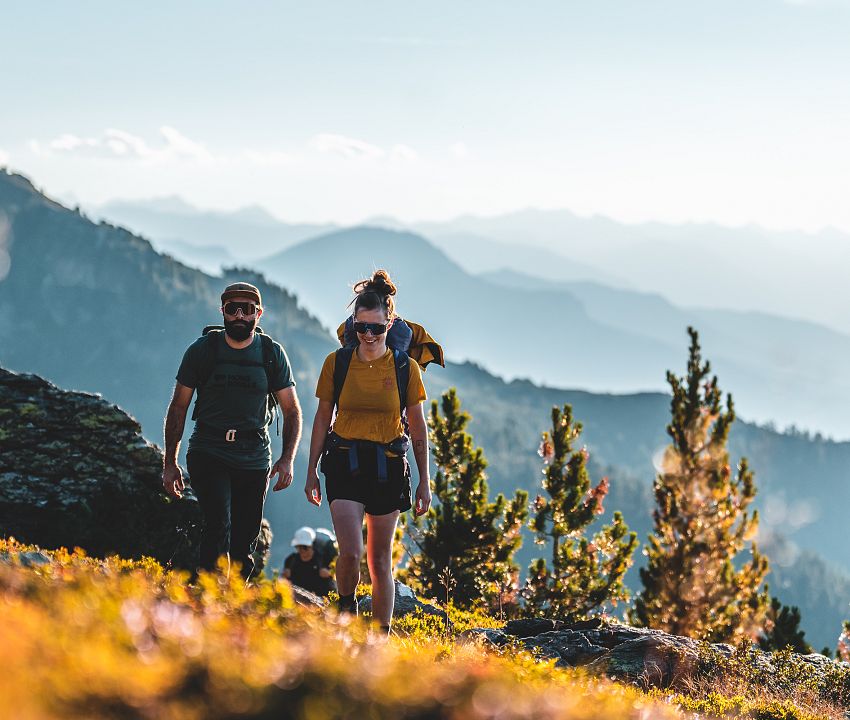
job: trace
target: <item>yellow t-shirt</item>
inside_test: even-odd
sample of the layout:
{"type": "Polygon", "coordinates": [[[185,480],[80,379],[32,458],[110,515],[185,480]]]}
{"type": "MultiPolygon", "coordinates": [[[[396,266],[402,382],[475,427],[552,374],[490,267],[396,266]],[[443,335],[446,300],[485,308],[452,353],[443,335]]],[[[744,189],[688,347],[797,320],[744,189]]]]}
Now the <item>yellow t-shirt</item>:
{"type": "MultiPolygon", "coordinates": [[[[342,390],[333,429],[342,438],[388,443],[402,435],[404,431],[400,415],[399,397],[393,353],[389,348],[384,356],[370,362],[361,361],[354,352],[342,390]]],[[[326,358],[317,384],[316,395],[320,400],[333,402],[334,389],[333,380],[336,352],[326,358]]],[[[426,398],[419,365],[414,361],[409,362],[410,369],[406,405],[411,406],[423,402],[426,398]]]]}

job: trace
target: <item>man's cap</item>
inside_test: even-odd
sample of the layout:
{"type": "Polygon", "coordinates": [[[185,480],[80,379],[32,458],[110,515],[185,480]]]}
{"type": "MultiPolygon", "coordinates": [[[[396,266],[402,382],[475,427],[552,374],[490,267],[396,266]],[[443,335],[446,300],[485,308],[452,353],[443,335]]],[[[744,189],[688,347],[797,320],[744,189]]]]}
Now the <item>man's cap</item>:
{"type": "Polygon", "coordinates": [[[227,286],[221,296],[221,302],[224,303],[232,298],[240,296],[253,298],[258,306],[262,306],[262,302],[260,292],[258,288],[251,284],[243,282],[237,282],[227,286]]]}
{"type": "Polygon", "coordinates": [[[315,531],[310,527],[305,526],[298,529],[295,533],[291,544],[293,547],[298,546],[312,546],[313,543],[316,537],[315,531]]]}

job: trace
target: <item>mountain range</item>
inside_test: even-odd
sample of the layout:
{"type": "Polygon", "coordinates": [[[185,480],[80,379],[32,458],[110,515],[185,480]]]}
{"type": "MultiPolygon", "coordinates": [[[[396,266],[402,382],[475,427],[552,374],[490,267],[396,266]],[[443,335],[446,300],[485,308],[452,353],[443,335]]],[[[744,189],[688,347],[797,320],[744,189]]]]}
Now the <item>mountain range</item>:
{"type": "MultiPolygon", "coordinates": [[[[418,233],[440,248],[471,275],[507,268],[540,278],[558,281],[590,281],[621,289],[631,289],[662,296],[677,306],[724,309],[739,312],[760,312],[822,324],[850,335],[850,321],[844,309],[850,305],[850,287],[846,282],[846,268],[850,266],[850,235],[831,228],[817,232],[771,230],[756,226],[728,227],[710,223],[625,223],[601,216],[583,217],[567,210],[528,209],[489,217],[467,215],[439,222],[405,222],[389,216],[374,217],[361,224],[418,233]]],[[[255,207],[228,213],[199,210],[177,198],[112,202],[92,210],[96,216],[109,218],[146,235],[157,245],[177,238],[195,245],[226,245],[236,237],[251,237],[256,248],[240,248],[254,258],[281,250],[295,242],[338,229],[329,224],[286,223],[255,207]],[[277,226],[277,235],[268,231],[269,223],[277,226]]]]}
{"type": "Polygon", "coordinates": [[[850,437],[850,378],[845,370],[845,358],[850,356],[850,337],[811,323],[755,313],[677,308],[661,296],[586,282],[553,282],[507,271],[472,276],[421,235],[378,228],[361,227],[342,230],[301,242],[251,265],[298,295],[327,325],[334,327],[345,314],[353,282],[370,274],[379,265],[387,268],[401,288],[397,299],[400,313],[420,322],[427,318],[428,329],[443,342],[452,360],[471,360],[506,378],[527,378],[541,384],[621,393],[665,388],[664,371],[680,360],[688,326],[696,326],[715,368],[734,393],[741,415],[753,420],[814,428],[839,437],[850,437]]]}
{"type": "MultiPolygon", "coordinates": [[[[266,306],[263,326],[286,345],[294,366],[308,425],[315,405],[312,390],[322,358],[336,346],[329,327],[310,313],[343,319],[348,298],[345,282],[357,279],[374,264],[389,264],[381,254],[357,256],[339,281],[339,297],[320,309],[285,285],[296,284],[293,272],[313,272],[315,286],[337,289],[325,269],[311,270],[311,253],[336,260],[344,247],[363,248],[357,237],[371,237],[374,231],[365,229],[334,234],[292,247],[287,266],[265,278],[246,269],[231,271],[226,278],[213,277],[156,252],[147,240],[106,222],[97,223],[44,197],[24,177],[0,173],[0,209],[7,232],[8,274],[0,283],[0,365],[19,371],[36,372],[66,388],[100,392],[138,417],[148,438],[159,440],[164,412],[182,352],[206,324],[217,321],[218,293],[228,279],[240,277],[260,284],[266,306]]],[[[644,537],[650,526],[652,459],[666,443],[669,397],[660,393],[616,395],[544,387],[526,380],[504,381],[473,362],[430,368],[424,375],[430,398],[453,385],[473,417],[470,430],[487,455],[492,490],[510,491],[519,486],[537,494],[542,470],[536,451],[552,405],[570,402],[586,428],[581,440],[591,452],[593,478],[609,473],[612,489],[605,508],[623,510],[628,523],[644,537]]],[[[756,472],[763,523],[762,543],[783,550],[774,557],[777,594],[804,591],[804,578],[818,577],[837,588],[845,586],[850,567],[844,551],[843,509],[850,500],[850,443],[838,443],[798,432],[783,433],[739,421],[734,426],[729,446],[735,458],[746,455],[756,472]]],[[[476,313],[510,313],[512,289],[449,267],[446,275],[433,276],[431,262],[445,263],[445,256],[414,235],[385,234],[394,244],[407,243],[415,277],[405,278],[399,308],[405,314],[418,286],[449,300],[425,317],[410,315],[431,327],[443,312],[461,330],[475,326],[476,313]],[[473,296],[485,291],[489,307],[473,296]]],[[[327,510],[311,511],[301,496],[297,486],[287,494],[272,494],[266,510],[278,537],[271,562],[279,564],[291,533],[299,524],[326,525],[327,510]]],[[[800,601],[809,638],[818,645],[834,642],[848,599],[812,590],[800,601]]],[[[527,331],[528,307],[519,302],[520,314],[503,317],[504,344],[527,331]]],[[[579,300],[564,299],[559,288],[543,288],[566,311],[592,325],[579,300]]],[[[655,368],[681,370],[686,356],[684,331],[673,362],[655,368]]],[[[553,330],[535,337],[534,353],[546,354],[553,330]]],[[[523,565],[540,550],[528,541],[519,557],[523,565]]],[[[304,446],[296,465],[297,477],[304,477],[304,446]]],[[[737,390],[722,374],[720,387],[737,390]]],[[[437,337],[449,347],[454,338],[437,337]]]]}
{"type": "MultiPolygon", "coordinates": [[[[427,313],[438,300],[432,290],[444,283],[465,285],[481,307],[496,307],[489,298],[505,295],[491,286],[523,291],[521,297],[536,309],[521,324],[554,340],[553,352],[530,358],[517,355],[509,342],[496,351],[478,342],[478,328],[465,324],[462,334],[438,326],[453,359],[475,361],[506,377],[526,377],[545,384],[618,392],[665,389],[662,367],[669,367],[678,357],[685,326],[696,326],[718,370],[734,390],[742,414],[753,421],[805,428],[837,438],[850,438],[850,416],[844,411],[850,396],[850,380],[845,372],[850,336],[825,325],[829,314],[815,315],[820,321],[800,320],[799,306],[787,318],[757,310],[770,304],[779,307],[799,293],[773,288],[748,303],[729,300],[742,292],[739,258],[748,260],[753,288],[794,266],[809,273],[812,267],[787,249],[809,238],[753,230],[752,250],[746,232],[708,226],[678,228],[662,225],[626,226],[597,217],[593,223],[566,212],[530,211],[497,218],[462,218],[452,221],[416,225],[425,235],[405,231],[403,222],[387,217],[377,218],[367,241],[365,233],[344,236],[366,248],[362,262],[354,261],[351,252],[323,259],[323,270],[332,274],[326,287],[305,280],[315,268],[296,269],[309,252],[295,249],[307,240],[329,246],[337,235],[321,225],[288,225],[254,207],[235,213],[205,213],[173,198],[158,201],[117,203],[99,208],[99,214],[112,210],[131,227],[154,234],[156,248],[214,274],[233,264],[249,265],[296,290],[327,325],[334,326],[348,299],[338,280],[350,283],[382,262],[391,263],[407,285],[414,253],[417,267],[428,267],[428,293],[407,296],[428,301],[427,313]],[[716,275],[708,308],[695,306],[695,298],[683,296],[685,304],[671,302],[677,283],[687,283],[696,292],[704,292],[709,273],[716,275]],[[669,268],[649,284],[644,273],[631,271],[648,257],[669,268]],[[206,244],[229,234],[244,238],[234,261],[233,242],[215,247],[206,244]],[[730,267],[696,261],[694,256],[714,257],[722,247],[730,267]],[[262,257],[259,250],[278,243],[278,252],[262,257]],[[580,337],[582,353],[571,352],[580,337]],[[765,263],[756,269],[759,251],[765,263]]],[[[832,267],[815,284],[837,301],[846,286],[832,267]]],[[[822,256],[840,262],[828,233],[816,236],[822,256]]],[[[497,322],[491,312],[475,316],[492,344],[498,334],[487,324],[497,322]]],[[[506,314],[513,326],[521,313],[515,309],[506,314]]],[[[440,311],[438,318],[444,323],[450,315],[440,311]]]]}

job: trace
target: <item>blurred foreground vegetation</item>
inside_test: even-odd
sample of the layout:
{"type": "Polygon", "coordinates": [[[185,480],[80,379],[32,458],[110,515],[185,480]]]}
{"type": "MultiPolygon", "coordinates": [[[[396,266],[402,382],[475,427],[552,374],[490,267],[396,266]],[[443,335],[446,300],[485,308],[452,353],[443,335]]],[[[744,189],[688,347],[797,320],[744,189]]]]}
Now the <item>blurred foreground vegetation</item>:
{"type": "Polygon", "coordinates": [[[448,631],[440,618],[402,618],[388,644],[372,633],[365,622],[343,623],[332,614],[296,605],[286,581],[264,579],[246,588],[237,575],[202,574],[193,586],[184,574],[167,572],[153,560],[92,559],[79,551],[45,551],[0,539],[0,605],[4,614],[0,635],[0,717],[21,720],[48,718],[155,718],[159,719],[272,718],[314,720],[337,718],[555,718],[633,720],[688,717],[693,713],[767,718],[841,717],[833,706],[794,702],[794,697],[762,697],[751,688],[740,696],[717,694],[718,683],[693,685],[694,692],[649,691],[557,667],[517,648],[496,652],[459,638],[464,629],[500,624],[481,612],[448,611],[453,624],[448,631]]]}

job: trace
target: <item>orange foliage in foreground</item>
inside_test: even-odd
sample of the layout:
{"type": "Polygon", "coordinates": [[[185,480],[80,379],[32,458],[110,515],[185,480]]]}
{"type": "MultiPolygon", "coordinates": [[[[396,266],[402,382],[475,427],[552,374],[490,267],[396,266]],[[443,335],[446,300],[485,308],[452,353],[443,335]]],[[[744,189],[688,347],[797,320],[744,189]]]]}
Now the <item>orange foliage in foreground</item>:
{"type": "Polygon", "coordinates": [[[500,718],[642,720],[679,716],[674,710],[630,688],[560,670],[517,650],[501,656],[435,633],[424,621],[419,629],[414,619],[403,623],[410,635],[382,644],[371,639],[365,624],[341,625],[333,618],[295,606],[285,581],[266,581],[245,588],[236,576],[204,575],[190,588],[185,575],[167,572],[153,561],[97,560],[63,550],[46,553],[51,562],[24,566],[34,549],[0,539],[0,717],[27,720],[47,718],[153,718],[169,720],[206,720],[235,717],[316,720],[335,718],[454,719],[500,718]]]}

